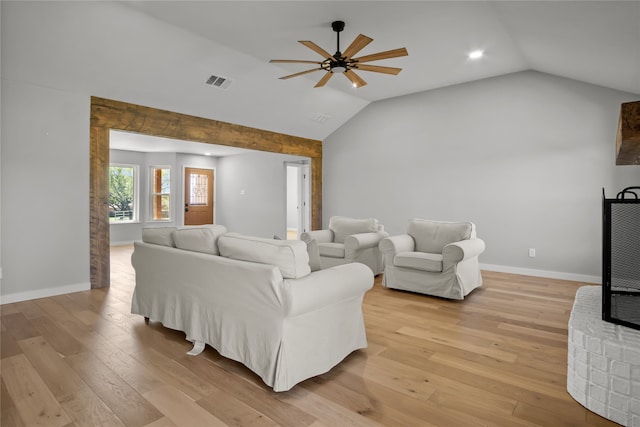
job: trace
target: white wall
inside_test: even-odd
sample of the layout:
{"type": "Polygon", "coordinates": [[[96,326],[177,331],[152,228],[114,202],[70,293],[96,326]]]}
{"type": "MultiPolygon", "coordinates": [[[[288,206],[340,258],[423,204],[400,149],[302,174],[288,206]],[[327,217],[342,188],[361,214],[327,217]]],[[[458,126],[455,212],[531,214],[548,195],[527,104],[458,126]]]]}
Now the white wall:
{"type": "Polygon", "coordinates": [[[177,166],[176,170],[177,176],[175,182],[177,186],[176,192],[179,196],[175,199],[176,203],[176,220],[180,227],[184,224],[184,190],[185,186],[184,179],[184,168],[191,168],[214,169],[214,223],[219,223],[217,216],[218,207],[216,202],[218,185],[217,179],[218,173],[217,166],[220,159],[213,157],[203,156],[179,153],[176,157],[176,162],[177,166]]]}
{"type": "Polygon", "coordinates": [[[184,167],[190,167],[216,169],[218,159],[213,157],[176,153],[147,153],[123,150],[112,150],[110,152],[110,162],[139,165],[139,188],[140,192],[139,203],[139,221],[132,223],[110,224],[110,241],[111,245],[127,244],[141,239],[142,227],[167,226],[182,226],[184,222],[184,167]],[[171,167],[172,181],[171,191],[172,195],[172,221],[152,221],[150,210],[150,192],[151,184],[149,180],[149,171],[151,166],[167,166],[171,167]]]}
{"type": "Polygon", "coordinates": [[[86,289],[90,287],[89,268],[89,97],[3,79],[1,96],[2,148],[1,188],[2,200],[2,235],[1,244],[3,281],[0,292],[2,303],[86,289]]]}
{"type": "Polygon", "coordinates": [[[184,222],[184,212],[182,208],[184,197],[184,167],[215,169],[215,215],[214,222],[226,226],[230,231],[270,238],[275,234],[286,239],[286,173],[285,162],[305,159],[301,157],[255,151],[257,152],[218,158],[177,153],[145,153],[121,150],[110,150],[110,162],[115,163],[140,164],[140,187],[141,193],[139,211],[140,222],[125,224],[111,224],[110,229],[110,244],[124,244],[141,239],[141,231],[143,227],[154,226],[182,226],[184,222]],[[173,175],[172,180],[173,206],[174,212],[173,221],[167,222],[149,221],[149,185],[148,169],[154,165],[171,165],[173,175]],[[239,194],[244,189],[245,195],[239,194]]]}
{"type": "Polygon", "coordinates": [[[601,273],[601,209],[602,187],[611,198],[623,187],[640,184],[640,166],[615,166],[615,140],[621,102],[637,100],[639,96],[535,72],[523,72],[373,103],[324,141],[323,200],[323,218],[326,226],[331,215],[377,217],[391,234],[405,233],[407,219],[468,220],[476,223],[479,236],[486,241],[487,248],[479,261],[492,269],[598,281],[601,273]],[[528,258],[528,248],[536,248],[537,258],[528,258]]]}
{"type": "Polygon", "coordinates": [[[217,174],[217,205],[224,208],[217,211],[218,218],[216,222],[225,225],[230,231],[262,237],[271,238],[276,235],[286,240],[286,171],[285,162],[303,160],[303,157],[286,155],[256,151],[252,153],[224,157],[219,159],[217,174]]]}

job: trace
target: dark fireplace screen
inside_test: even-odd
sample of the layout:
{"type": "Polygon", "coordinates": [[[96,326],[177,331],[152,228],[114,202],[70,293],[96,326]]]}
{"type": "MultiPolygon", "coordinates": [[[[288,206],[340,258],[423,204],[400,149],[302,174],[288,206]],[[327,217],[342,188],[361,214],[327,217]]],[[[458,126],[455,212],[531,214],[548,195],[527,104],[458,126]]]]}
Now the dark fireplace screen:
{"type": "Polygon", "coordinates": [[[606,199],[603,192],[603,275],[603,320],[640,330],[640,200],[638,196],[640,192],[640,187],[629,187],[618,193],[616,199],[606,199]]]}

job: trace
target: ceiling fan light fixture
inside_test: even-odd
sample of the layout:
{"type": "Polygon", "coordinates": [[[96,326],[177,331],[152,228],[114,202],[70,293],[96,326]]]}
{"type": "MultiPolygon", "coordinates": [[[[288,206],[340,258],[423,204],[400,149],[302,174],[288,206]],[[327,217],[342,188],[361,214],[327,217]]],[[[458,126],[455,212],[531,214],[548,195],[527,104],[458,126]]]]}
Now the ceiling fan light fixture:
{"type": "Polygon", "coordinates": [[[336,73],[343,73],[347,71],[347,67],[345,66],[339,65],[331,68],[331,72],[336,73]]]}
{"type": "Polygon", "coordinates": [[[478,59],[484,56],[484,51],[480,50],[474,50],[468,54],[469,59],[478,59]]]}

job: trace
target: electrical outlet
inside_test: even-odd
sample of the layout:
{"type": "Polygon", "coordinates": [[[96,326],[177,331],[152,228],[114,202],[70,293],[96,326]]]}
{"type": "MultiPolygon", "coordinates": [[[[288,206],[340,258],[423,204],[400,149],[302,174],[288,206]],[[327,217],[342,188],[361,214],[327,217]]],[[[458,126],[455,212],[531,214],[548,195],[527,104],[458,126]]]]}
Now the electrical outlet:
{"type": "Polygon", "coordinates": [[[529,248],[529,257],[534,258],[536,257],[536,252],[535,248],[529,248]]]}

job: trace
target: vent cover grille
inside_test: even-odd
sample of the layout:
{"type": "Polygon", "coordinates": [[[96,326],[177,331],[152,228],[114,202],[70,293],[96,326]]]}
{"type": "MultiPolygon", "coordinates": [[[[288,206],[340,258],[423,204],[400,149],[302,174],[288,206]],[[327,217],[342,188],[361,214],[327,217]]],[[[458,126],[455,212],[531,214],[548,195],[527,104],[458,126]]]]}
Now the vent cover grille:
{"type": "Polygon", "coordinates": [[[227,89],[230,85],[232,82],[231,80],[225,77],[218,76],[214,75],[211,75],[204,84],[221,89],[227,89]]]}
{"type": "Polygon", "coordinates": [[[324,123],[331,118],[330,117],[330,116],[319,113],[318,114],[311,118],[311,120],[315,121],[315,122],[323,124],[324,123]]]}

